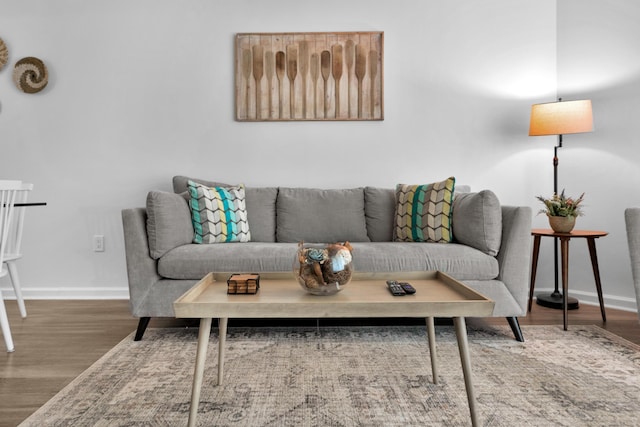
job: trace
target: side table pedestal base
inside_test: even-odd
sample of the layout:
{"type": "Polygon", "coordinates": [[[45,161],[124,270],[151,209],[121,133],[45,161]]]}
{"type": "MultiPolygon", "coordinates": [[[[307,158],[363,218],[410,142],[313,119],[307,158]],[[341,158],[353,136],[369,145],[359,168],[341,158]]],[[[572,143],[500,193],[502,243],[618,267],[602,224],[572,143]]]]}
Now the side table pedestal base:
{"type": "MultiPolygon", "coordinates": [[[[536,304],[549,308],[563,310],[563,298],[562,294],[557,294],[553,293],[551,294],[540,294],[536,295],[536,304]]],[[[579,303],[578,299],[568,296],[567,301],[567,309],[570,310],[579,309],[579,303]]]]}

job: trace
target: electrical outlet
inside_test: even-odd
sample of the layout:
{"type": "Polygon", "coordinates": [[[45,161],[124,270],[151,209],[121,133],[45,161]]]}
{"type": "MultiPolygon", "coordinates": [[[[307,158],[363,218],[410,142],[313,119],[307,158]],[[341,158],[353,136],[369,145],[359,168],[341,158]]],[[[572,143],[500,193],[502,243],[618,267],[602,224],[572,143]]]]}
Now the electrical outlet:
{"type": "Polygon", "coordinates": [[[96,252],[102,252],[105,250],[104,241],[104,235],[94,235],[93,238],[93,250],[96,252]]]}

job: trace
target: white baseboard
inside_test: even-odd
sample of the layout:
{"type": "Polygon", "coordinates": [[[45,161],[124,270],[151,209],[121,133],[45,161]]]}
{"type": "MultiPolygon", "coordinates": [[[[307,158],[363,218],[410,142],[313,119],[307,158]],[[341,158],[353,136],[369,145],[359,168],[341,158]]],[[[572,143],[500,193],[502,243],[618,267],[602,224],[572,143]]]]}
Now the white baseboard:
{"type": "MultiPolygon", "coordinates": [[[[129,291],[128,287],[93,287],[89,288],[67,287],[61,287],[57,288],[34,288],[22,289],[23,298],[26,300],[129,300],[129,291]]],[[[2,294],[5,299],[16,300],[14,291],[12,287],[1,289],[2,294]]]]}

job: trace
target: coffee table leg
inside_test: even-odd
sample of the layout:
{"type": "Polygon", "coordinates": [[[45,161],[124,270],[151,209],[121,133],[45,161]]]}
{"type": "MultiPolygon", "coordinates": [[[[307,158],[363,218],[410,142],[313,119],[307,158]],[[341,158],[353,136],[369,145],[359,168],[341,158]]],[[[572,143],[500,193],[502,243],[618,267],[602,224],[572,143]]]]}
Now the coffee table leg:
{"type": "Polygon", "coordinates": [[[464,317],[454,317],[454,322],[459,350],[467,395],[471,418],[472,426],[477,426],[478,422],[475,407],[475,399],[472,381],[472,376],[469,351],[468,350],[467,331],[464,317]]]}
{"type": "Polygon", "coordinates": [[[218,385],[223,385],[223,369],[224,363],[225,347],[227,330],[228,318],[219,318],[219,330],[218,365],[218,385]]]}
{"type": "Polygon", "coordinates": [[[432,369],[433,384],[438,384],[437,361],[436,347],[435,340],[435,334],[434,317],[427,317],[426,319],[428,335],[428,339],[432,369]]]}
{"type": "Polygon", "coordinates": [[[212,320],[211,318],[202,318],[200,322],[196,360],[192,389],[192,393],[188,424],[189,427],[195,426],[200,398],[201,389],[203,380],[203,376],[207,350],[212,320]]]}

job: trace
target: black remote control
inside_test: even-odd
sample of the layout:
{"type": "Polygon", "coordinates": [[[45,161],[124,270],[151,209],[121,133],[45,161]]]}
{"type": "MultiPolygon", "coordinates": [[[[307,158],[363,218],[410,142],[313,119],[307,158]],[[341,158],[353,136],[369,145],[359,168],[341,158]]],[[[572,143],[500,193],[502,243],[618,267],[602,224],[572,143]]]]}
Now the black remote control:
{"type": "Polygon", "coordinates": [[[406,293],[407,294],[415,294],[416,292],[415,288],[410,284],[406,282],[400,282],[398,283],[406,293]]]}
{"type": "Polygon", "coordinates": [[[406,293],[397,281],[392,280],[388,280],[387,283],[389,290],[394,296],[401,296],[406,295],[406,293]]]}

